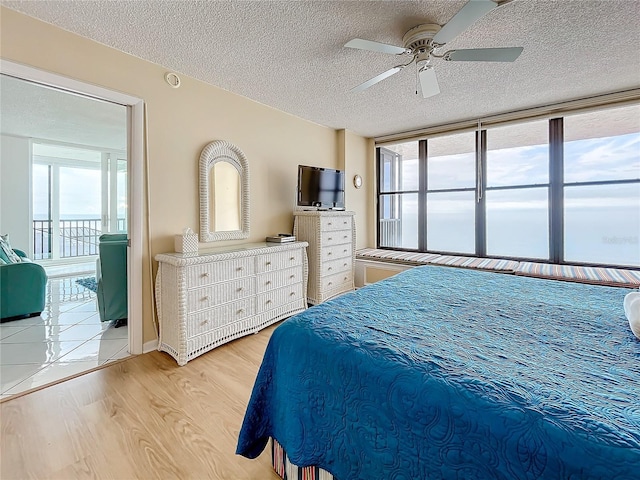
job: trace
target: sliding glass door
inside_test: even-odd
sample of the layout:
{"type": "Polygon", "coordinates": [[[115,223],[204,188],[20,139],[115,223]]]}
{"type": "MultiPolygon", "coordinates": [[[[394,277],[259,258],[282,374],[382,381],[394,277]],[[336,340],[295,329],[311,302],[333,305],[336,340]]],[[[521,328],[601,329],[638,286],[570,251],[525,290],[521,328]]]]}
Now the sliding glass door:
{"type": "Polygon", "coordinates": [[[124,152],[109,151],[43,142],[34,142],[32,146],[32,161],[34,258],[38,260],[51,259],[68,259],[98,254],[98,238],[103,233],[127,231],[127,162],[124,152]]]}

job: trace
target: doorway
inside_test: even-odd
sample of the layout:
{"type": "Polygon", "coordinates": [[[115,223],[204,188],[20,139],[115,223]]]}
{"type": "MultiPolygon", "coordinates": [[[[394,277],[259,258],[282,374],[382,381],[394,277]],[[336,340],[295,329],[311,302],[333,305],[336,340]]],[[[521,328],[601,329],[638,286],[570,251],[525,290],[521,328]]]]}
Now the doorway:
{"type": "Polygon", "coordinates": [[[26,250],[34,261],[42,263],[50,274],[47,284],[48,305],[41,317],[2,324],[2,382],[28,377],[10,388],[2,387],[4,398],[9,391],[15,394],[19,383],[30,389],[57,380],[49,375],[55,362],[66,363],[66,368],[60,368],[61,378],[77,374],[82,363],[91,369],[90,357],[102,362],[119,358],[124,355],[142,353],[142,240],[143,104],[139,99],[2,60],[1,69],[3,85],[3,144],[18,148],[9,152],[3,145],[0,230],[11,229],[12,246],[26,250]],[[99,321],[93,289],[77,281],[94,276],[99,235],[112,232],[123,233],[128,241],[127,287],[129,332],[115,334],[99,321]],[[29,348],[21,344],[38,340],[42,333],[46,339],[63,339],[55,347],[12,370],[10,366],[18,361],[8,359],[13,349],[24,354],[29,348]],[[18,178],[25,168],[15,170],[6,163],[15,161],[14,153],[26,151],[31,160],[27,169],[27,184],[18,185],[18,178]],[[8,97],[20,107],[20,120],[12,119],[12,102],[8,102],[6,84],[29,90],[27,98],[8,97]],[[8,197],[24,195],[25,190],[30,197],[27,202],[8,197]],[[15,178],[9,183],[6,179],[9,170],[15,178]],[[91,353],[91,346],[97,346],[103,351],[91,353]],[[85,112],[73,120],[73,111],[85,112]],[[54,315],[61,315],[64,319],[54,323],[54,315]],[[88,117],[99,118],[93,127],[88,117]],[[79,338],[83,331],[92,338],[79,338]],[[63,116],[54,119],[51,110],[63,116]],[[109,121],[118,116],[119,124],[109,121]],[[76,108],[83,103],[91,108],[76,108]],[[105,107],[101,114],[96,106],[105,107]],[[116,350],[121,343],[125,348],[116,350]]]}

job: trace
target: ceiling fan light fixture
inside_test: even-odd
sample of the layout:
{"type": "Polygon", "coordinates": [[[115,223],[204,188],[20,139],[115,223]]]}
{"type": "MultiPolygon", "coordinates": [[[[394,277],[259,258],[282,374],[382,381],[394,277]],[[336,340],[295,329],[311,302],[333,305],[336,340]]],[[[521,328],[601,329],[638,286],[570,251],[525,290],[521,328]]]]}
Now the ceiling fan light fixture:
{"type": "Polygon", "coordinates": [[[434,24],[422,24],[410,29],[403,37],[403,44],[406,49],[411,51],[415,54],[422,50],[426,50],[430,51],[433,49],[432,42],[433,37],[436,35],[441,28],[440,25],[434,24]]]}

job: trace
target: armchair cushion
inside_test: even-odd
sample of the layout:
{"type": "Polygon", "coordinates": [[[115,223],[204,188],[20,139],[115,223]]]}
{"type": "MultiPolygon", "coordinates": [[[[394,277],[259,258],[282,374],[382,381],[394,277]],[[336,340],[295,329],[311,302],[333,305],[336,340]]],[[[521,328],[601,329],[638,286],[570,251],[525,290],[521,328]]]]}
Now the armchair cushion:
{"type": "Polygon", "coordinates": [[[127,282],[127,234],[104,234],[99,237],[99,255],[96,272],[98,309],[101,321],[114,321],[126,319],[128,315],[127,282]]]}
{"type": "Polygon", "coordinates": [[[27,259],[17,263],[0,264],[0,321],[3,322],[31,316],[39,315],[45,307],[47,277],[44,269],[41,265],[31,262],[21,250],[13,250],[13,254],[20,258],[27,259]]]}

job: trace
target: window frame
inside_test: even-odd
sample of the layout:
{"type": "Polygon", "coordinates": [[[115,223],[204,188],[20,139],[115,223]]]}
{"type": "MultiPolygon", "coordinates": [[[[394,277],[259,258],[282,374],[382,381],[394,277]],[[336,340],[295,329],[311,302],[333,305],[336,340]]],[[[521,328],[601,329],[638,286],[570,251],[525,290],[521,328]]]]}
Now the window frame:
{"type": "MultiPolygon", "coordinates": [[[[407,139],[397,143],[418,142],[418,160],[419,190],[381,192],[381,150],[385,146],[376,146],[376,174],[378,179],[376,191],[376,230],[377,234],[376,247],[380,249],[478,257],[487,257],[486,191],[537,188],[548,188],[548,220],[549,258],[516,257],[507,255],[490,255],[495,258],[520,261],[545,262],[556,264],[637,269],[637,265],[626,265],[573,261],[566,261],[564,257],[564,230],[565,226],[564,211],[564,187],[631,184],[640,184],[640,179],[625,179],[594,181],[564,182],[564,118],[568,113],[563,116],[548,117],[548,142],[549,154],[548,158],[549,178],[548,183],[541,183],[487,187],[484,181],[487,177],[487,128],[475,129],[476,141],[476,186],[445,189],[428,189],[428,139],[407,139]],[[475,212],[475,254],[435,250],[428,249],[427,240],[427,193],[463,192],[464,191],[476,191],[475,212]],[[388,194],[418,193],[418,249],[384,246],[380,245],[380,219],[381,197],[388,194]]],[[[597,109],[602,110],[619,107],[617,105],[610,105],[597,109]]],[[[535,118],[522,119],[522,123],[539,120],[535,118]]],[[[454,135],[462,131],[449,131],[447,134],[454,135]]]]}

